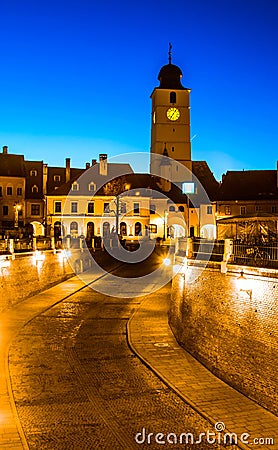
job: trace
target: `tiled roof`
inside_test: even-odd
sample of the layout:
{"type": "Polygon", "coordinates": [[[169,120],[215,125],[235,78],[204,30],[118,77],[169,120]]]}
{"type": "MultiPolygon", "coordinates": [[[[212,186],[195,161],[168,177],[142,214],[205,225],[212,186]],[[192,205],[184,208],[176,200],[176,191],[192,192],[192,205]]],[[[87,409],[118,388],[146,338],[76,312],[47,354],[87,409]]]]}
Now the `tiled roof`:
{"type": "Polygon", "coordinates": [[[252,170],[248,171],[228,171],[223,177],[222,183],[219,190],[218,200],[265,200],[278,199],[277,174],[277,170],[252,170]]]}
{"type": "Polygon", "coordinates": [[[0,153],[0,176],[22,177],[25,177],[24,164],[24,157],[23,155],[19,155],[7,154],[0,153]]]}

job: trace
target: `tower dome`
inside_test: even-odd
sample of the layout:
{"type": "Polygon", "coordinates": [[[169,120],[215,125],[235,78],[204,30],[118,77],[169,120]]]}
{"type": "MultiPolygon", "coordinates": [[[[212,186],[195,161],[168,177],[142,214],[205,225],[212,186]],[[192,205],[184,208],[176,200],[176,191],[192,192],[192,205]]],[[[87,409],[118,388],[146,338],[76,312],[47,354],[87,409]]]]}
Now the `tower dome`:
{"type": "Polygon", "coordinates": [[[169,64],[165,65],[161,68],[158,77],[159,82],[160,80],[160,85],[159,87],[163,89],[185,89],[182,85],[181,83],[182,73],[181,69],[177,66],[169,62],[169,64]]]}

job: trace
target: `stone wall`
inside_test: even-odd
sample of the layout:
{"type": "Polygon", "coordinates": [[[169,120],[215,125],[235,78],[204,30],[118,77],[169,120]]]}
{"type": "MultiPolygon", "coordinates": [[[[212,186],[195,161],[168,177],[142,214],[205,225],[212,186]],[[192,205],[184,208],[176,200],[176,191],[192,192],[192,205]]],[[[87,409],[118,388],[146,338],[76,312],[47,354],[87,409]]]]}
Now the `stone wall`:
{"type": "MultiPolygon", "coordinates": [[[[278,380],[278,280],[274,278],[274,271],[264,271],[264,276],[258,276],[254,268],[252,276],[248,277],[249,289],[253,290],[251,299],[248,292],[239,290],[238,283],[240,268],[232,268],[237,272],[224,274],[218,268],[188,268],[183,274],[179,273],[173,278],[171,306],[169,313],[169,322],[179,343],[217,376],[277,415],[278,411],[278,396],[277,392],[278,380]],[[188,282],[189,272],[193,281],[188,282]]],[[[252,273],[251,269],[246,269],[246,273],[252,273]]]]}
{"type": "Polygon", "coordinates": [[[28,297],[48,288],[53,285],[64,280],[73,275],[73,271],[66,259],[62,258],[62,253],[55,253],[51,252],[44,252],[45,260],[36,262],[33,255],[17,255],[14,260],[9,260],[9,266],[5,269],[0,269],[0,312],[5,309],[23,300],[28,297]]]}

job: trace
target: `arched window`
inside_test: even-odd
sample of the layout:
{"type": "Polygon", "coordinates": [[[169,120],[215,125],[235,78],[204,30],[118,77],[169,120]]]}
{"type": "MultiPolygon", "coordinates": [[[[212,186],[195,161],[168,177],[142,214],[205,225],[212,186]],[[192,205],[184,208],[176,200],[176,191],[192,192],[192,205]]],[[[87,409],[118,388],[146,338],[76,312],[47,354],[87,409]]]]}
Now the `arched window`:
{"type": "Polygon", "coordinates": [[[170,103],[176,103],[176,92],[170,92],[170,103]]]}
{"type": "Polygon", "coordinates": [[[125,222],[121,222],[120,225],[120,233],[122,236],[126,236],[127,234],[127,226],[125,222]]]}
{"type": "Polygon", "coordinates": [[[171,205],[173,206],[169,206],[169,210],[170,212],[174,212],[175,210],[175,206],[171,205]]]}
{"type": "Polygon", "coordinates": [[[135,225],[135,236],[137,236],[141,233],[142,227],[141,223],[140,222],[136,222],[135,225]]]}
{"type": "Polygon", "coordinates": [[[32,193],[38,193],[38,186],[37,185],[33,185],[31,189],[32,191],[32,193]]]}
{"type": "Polygon", "coordinates": [[[181,206],[181,204],[178,208],[180,212],[184,212],[184,206],[181,206]]]}

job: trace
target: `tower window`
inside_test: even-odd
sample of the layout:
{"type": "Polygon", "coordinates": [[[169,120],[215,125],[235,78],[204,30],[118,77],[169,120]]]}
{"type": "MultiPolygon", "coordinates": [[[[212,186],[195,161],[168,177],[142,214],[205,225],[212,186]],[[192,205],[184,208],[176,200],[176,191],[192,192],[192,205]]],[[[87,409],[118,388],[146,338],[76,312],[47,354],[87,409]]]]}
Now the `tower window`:
{"type": "Polygon", "coordinates": [[[172,148],[172,152],[174,152],[174,145],[172,148]]]}
{"type": "Polygon", "coordinates": [[[176,92],[170,92],[170,103],[176,103],[176,92]]]}

